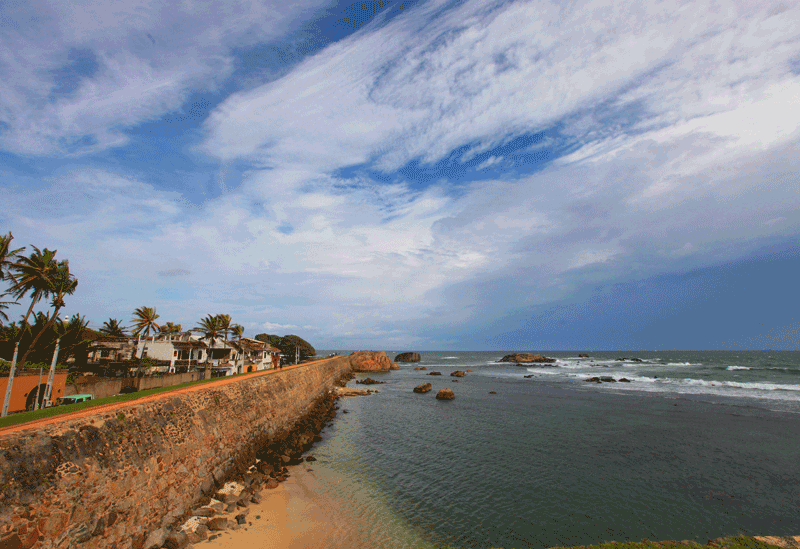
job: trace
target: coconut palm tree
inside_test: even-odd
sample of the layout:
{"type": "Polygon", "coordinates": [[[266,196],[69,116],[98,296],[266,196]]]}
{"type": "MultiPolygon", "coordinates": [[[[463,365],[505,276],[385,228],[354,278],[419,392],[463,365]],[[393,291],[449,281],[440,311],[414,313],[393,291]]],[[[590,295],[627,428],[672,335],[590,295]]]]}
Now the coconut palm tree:
{"type": "Polygon", "coordinates": [[[233,335],[237,337],[238,340],[241,340],[242,337],[245,329],[242,325],[237,324],[230,326],[230,330],[233,335]]]}
{"type": "Polygon", "coordinates": [[[55,259],[56,250],[40,249],[35,246],[31,246],[35,250],[29,257],[19,256],[17,261],[9,265],[10,274],[13,284],[6,293],[10,294],[17,300],[30,293],[31,297],[31,303],[28,310],[23,319],[23,323],[27,323],[29,317],[35,305],[43,298],[51,295],[54,273],[58,268],[58,264],[55,259]]]}
{"type": "Polygon", "coordinates": [[[181,324],[175,324],[172,322],[168,322],[162,325],[161,325],[159,329],[160,333],[165,334],[177,334],[181,332],[182,328],[181,324]]]}
{"type": "Polygon", "coordinates": [[[110,318],[108,321],[104,322],[103,326],[98,330],[102,333],[106,334],[110,336],[123,337],[127,335],[123,326],[121,326],[120,321],[116,319],[110,318]]]}
{"type": "Polygon", "coordinates": [[[231,331],[231,319],[230,315],[224,314],[218,314],[217,317],[219,320],[219,325],[226,341],[228,340],[228,336],[231,331]]]}
{"type": "Polygon", "coordinates": [[[208,315],[201,320],[198,326],[192,329],[192,331],[203,333],[206,338],[214,339],[220,336],[223,332],[222,322],[219,315],[214,316],[208,315]]]}
{"type": "Polygon", "coordinates": [[[145,338],[149,336],[151,330],[155,331],[159,329],[159,325],[155,321],[159,316],[156,312],[156,307],[140,307],[135,310],[133,316],[133,328],[135,328],[133,334],[138,336],[144,332],[145,338]]]}
{"type": "Polygon", "coordinates": [[[49,294],[53,296],[51,303],[53,310],[45,325],[38,333],[18,363],[22,364],[33,349],[43,333],[47,331],[53,324],[59,313],[65,304],[64,300],[65,296],[73,294],[77,288],[78,282],[77,278],[69,272],[69,263],[67,259],[57,263],[57,267],[50,278],[50,283],[49,294]]]}
{"type": "Polygon", "coordinates": [[[0,235],[0,280],[5,280],[6,276],[10,275],[9,269],[14,263],[20,253],[24,251],[24,247],[13,250],[9,248],[14,237],[10,231],[7,235],[0,235]]]}

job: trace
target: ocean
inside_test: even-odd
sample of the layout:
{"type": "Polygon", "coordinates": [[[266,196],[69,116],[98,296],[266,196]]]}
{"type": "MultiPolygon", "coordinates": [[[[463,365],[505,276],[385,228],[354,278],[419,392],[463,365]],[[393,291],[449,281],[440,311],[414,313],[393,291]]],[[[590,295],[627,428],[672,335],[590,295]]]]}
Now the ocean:
{"type": "Polygon", "coordinates": [[[338,544],[341,548],[374,547],[542,548],[628,540],[690,539],[702,542],[728,534],[800,535],[800,351],[597,352],[580,359],[575,352],[545,352],[556,364],[519,365],[497,362],[504,352],[422,352],[422,361],[391,372],[368,375],[385,383],[372,386],[379,394],[339,400],[340,411],[311,453],[319,460],[311,467],[323,491],[337,499],[358,530],[341,533],[338,544]],[[434,394],[442,387],[450,387],[457,397],[451,401],[437,401],[434,394]],[[414,394],[412,388],[429,381],[434,391],[414,394]],[[452,370],[474,370],[461,379],[449,376],[452,370]],[[616,382],[589,383],[590,377],[613,378],[616,382]],[[434,369],[443,376],[426,375],[434,369]]]}

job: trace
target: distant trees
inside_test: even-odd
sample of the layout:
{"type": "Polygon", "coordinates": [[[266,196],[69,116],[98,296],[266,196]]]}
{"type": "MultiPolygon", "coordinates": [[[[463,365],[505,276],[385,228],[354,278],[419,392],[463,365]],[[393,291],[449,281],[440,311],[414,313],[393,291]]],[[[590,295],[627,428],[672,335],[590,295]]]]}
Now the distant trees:
{"type": "Polygon", "coordinates": [[[163,334],[177,334],[181,333],[182,329],[181,324],[175,324],[172,322],[168,322],[160,326],[159,332],[163,334]]]}
{"type": "Polygon", "coordinates": [[[282,337],[270,334],[263,333],[255,336],[255,339],[269,344],[280,349],[283,356],[293,360],[297,349],[299,349],[300,358],[303,359],[315,356],[316,352],[313,346],[303,339],[296,335],[286,335],[282,337]]]}

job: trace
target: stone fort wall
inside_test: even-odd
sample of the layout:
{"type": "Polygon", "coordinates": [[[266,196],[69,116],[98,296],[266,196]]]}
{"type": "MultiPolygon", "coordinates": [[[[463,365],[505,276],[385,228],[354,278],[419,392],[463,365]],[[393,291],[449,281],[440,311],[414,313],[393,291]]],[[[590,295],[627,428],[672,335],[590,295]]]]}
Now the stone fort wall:
{"type": "Polygon", "coordinates": [[[213,384],[198,390],[170,395],[109,410],[100,410],[93,415],[0,436],[0,547],[105,548],[131,549],[141,547],[150,531],[173,526],[214,484],[242,471],[254,462],[256,451],[287,431],[352,370],[348,357],[340,357],[272,373],[264,372],[222,385],[213,384]]]}

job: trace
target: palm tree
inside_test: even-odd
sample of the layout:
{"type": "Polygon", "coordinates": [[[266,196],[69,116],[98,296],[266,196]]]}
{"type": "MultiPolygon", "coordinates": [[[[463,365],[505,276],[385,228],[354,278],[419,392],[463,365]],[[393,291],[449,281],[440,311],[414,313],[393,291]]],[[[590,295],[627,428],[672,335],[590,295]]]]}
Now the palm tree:
{"type": "Polygon", "coordinates": [[[59,312],[65,306],[64,297],[73,294],[77,288],[78,282],[77,278],[69,272],[69,264],[68,260],[63,260],[57,264],[57,268],[50,278],[50,283],[49,294],[53,296],[52,302],[53,312],[48,319],[46,324],[39,332],[23,355],[18,363],[23,364],[28,355],[34,348],[43,333],[49,329],[57,317],[59,312]]]}
{"type": "Polygon", "coordinates": [[[177,334],[181,332],[182,328],[181,324],[175,324],[172,322],[168,322],[162,325],[161,325],[159,329],[160,333],[165,334],[177,334]]]}
{"type": "Polygon", "coordinates": [[[245,329],[242,325],[237,324],[230,326],[230,330],[233,335],[237,337],[238,340],[241,340],[242,337],[245,329]]]}
{"type": "Polygon", "coordinates": [[[203,333],[206,338],[214,339],[218,337],[223,331],[222,323],[219,315],[214,316],[208,315],[203,319],[201,320],[198,326],[192,329],[192,331],[203,333]]]}
{"type": "Polygon", "coordinates": [[[58,264],[55,259],[56,250],[40,250],[35,246],[31,246],[35,251],[28,257],[20,256],[17,262],[10,264],[11,278],[14,282],[6,293],[13,295],[17,301],[27,294],[31,293],[31,304],[22,322],[26,324],[34,307],[42,298],[51,295],[54,272],[58,269],[58,264]]]}
{"type": "Polygon", "coordinates": [[[154,332],[159,329],[159,325],[155,321],[159,316],[156,312],[156,307],[141,307],[134,310],[133,327],[135,329],[132,334],[139,336],[143,331],[146,338],[150,335],[151,328],[154,332]]]}
{"type": "Polygon", "coordinates": [[[112,336],[119,337],[123,337],[127,335],[123,326],[121,326],[120,321],[116,319],[110,318],[108,321],[104,322],[103,326],[98,330],[102,333],[112,336]]]}
{"type": "Polygon", "coordinates": [[[24,251],[24,247],[11,251],[10,246],[13,236],[11,232],[6,235],[0,235],[0,280],[4,280],[9,272],[9,268],[14,264],[13,260],[17,258],[20,252],[24,251]]]}
{"type": "Polygon", "coordinates": [[[225,337],[226,342],[228,339],[228,335],[231,331],[231,319],[230,315],[224,314],[218,314],[217,317],[219,319],[219,323],[222,333],[225,337]]]}

